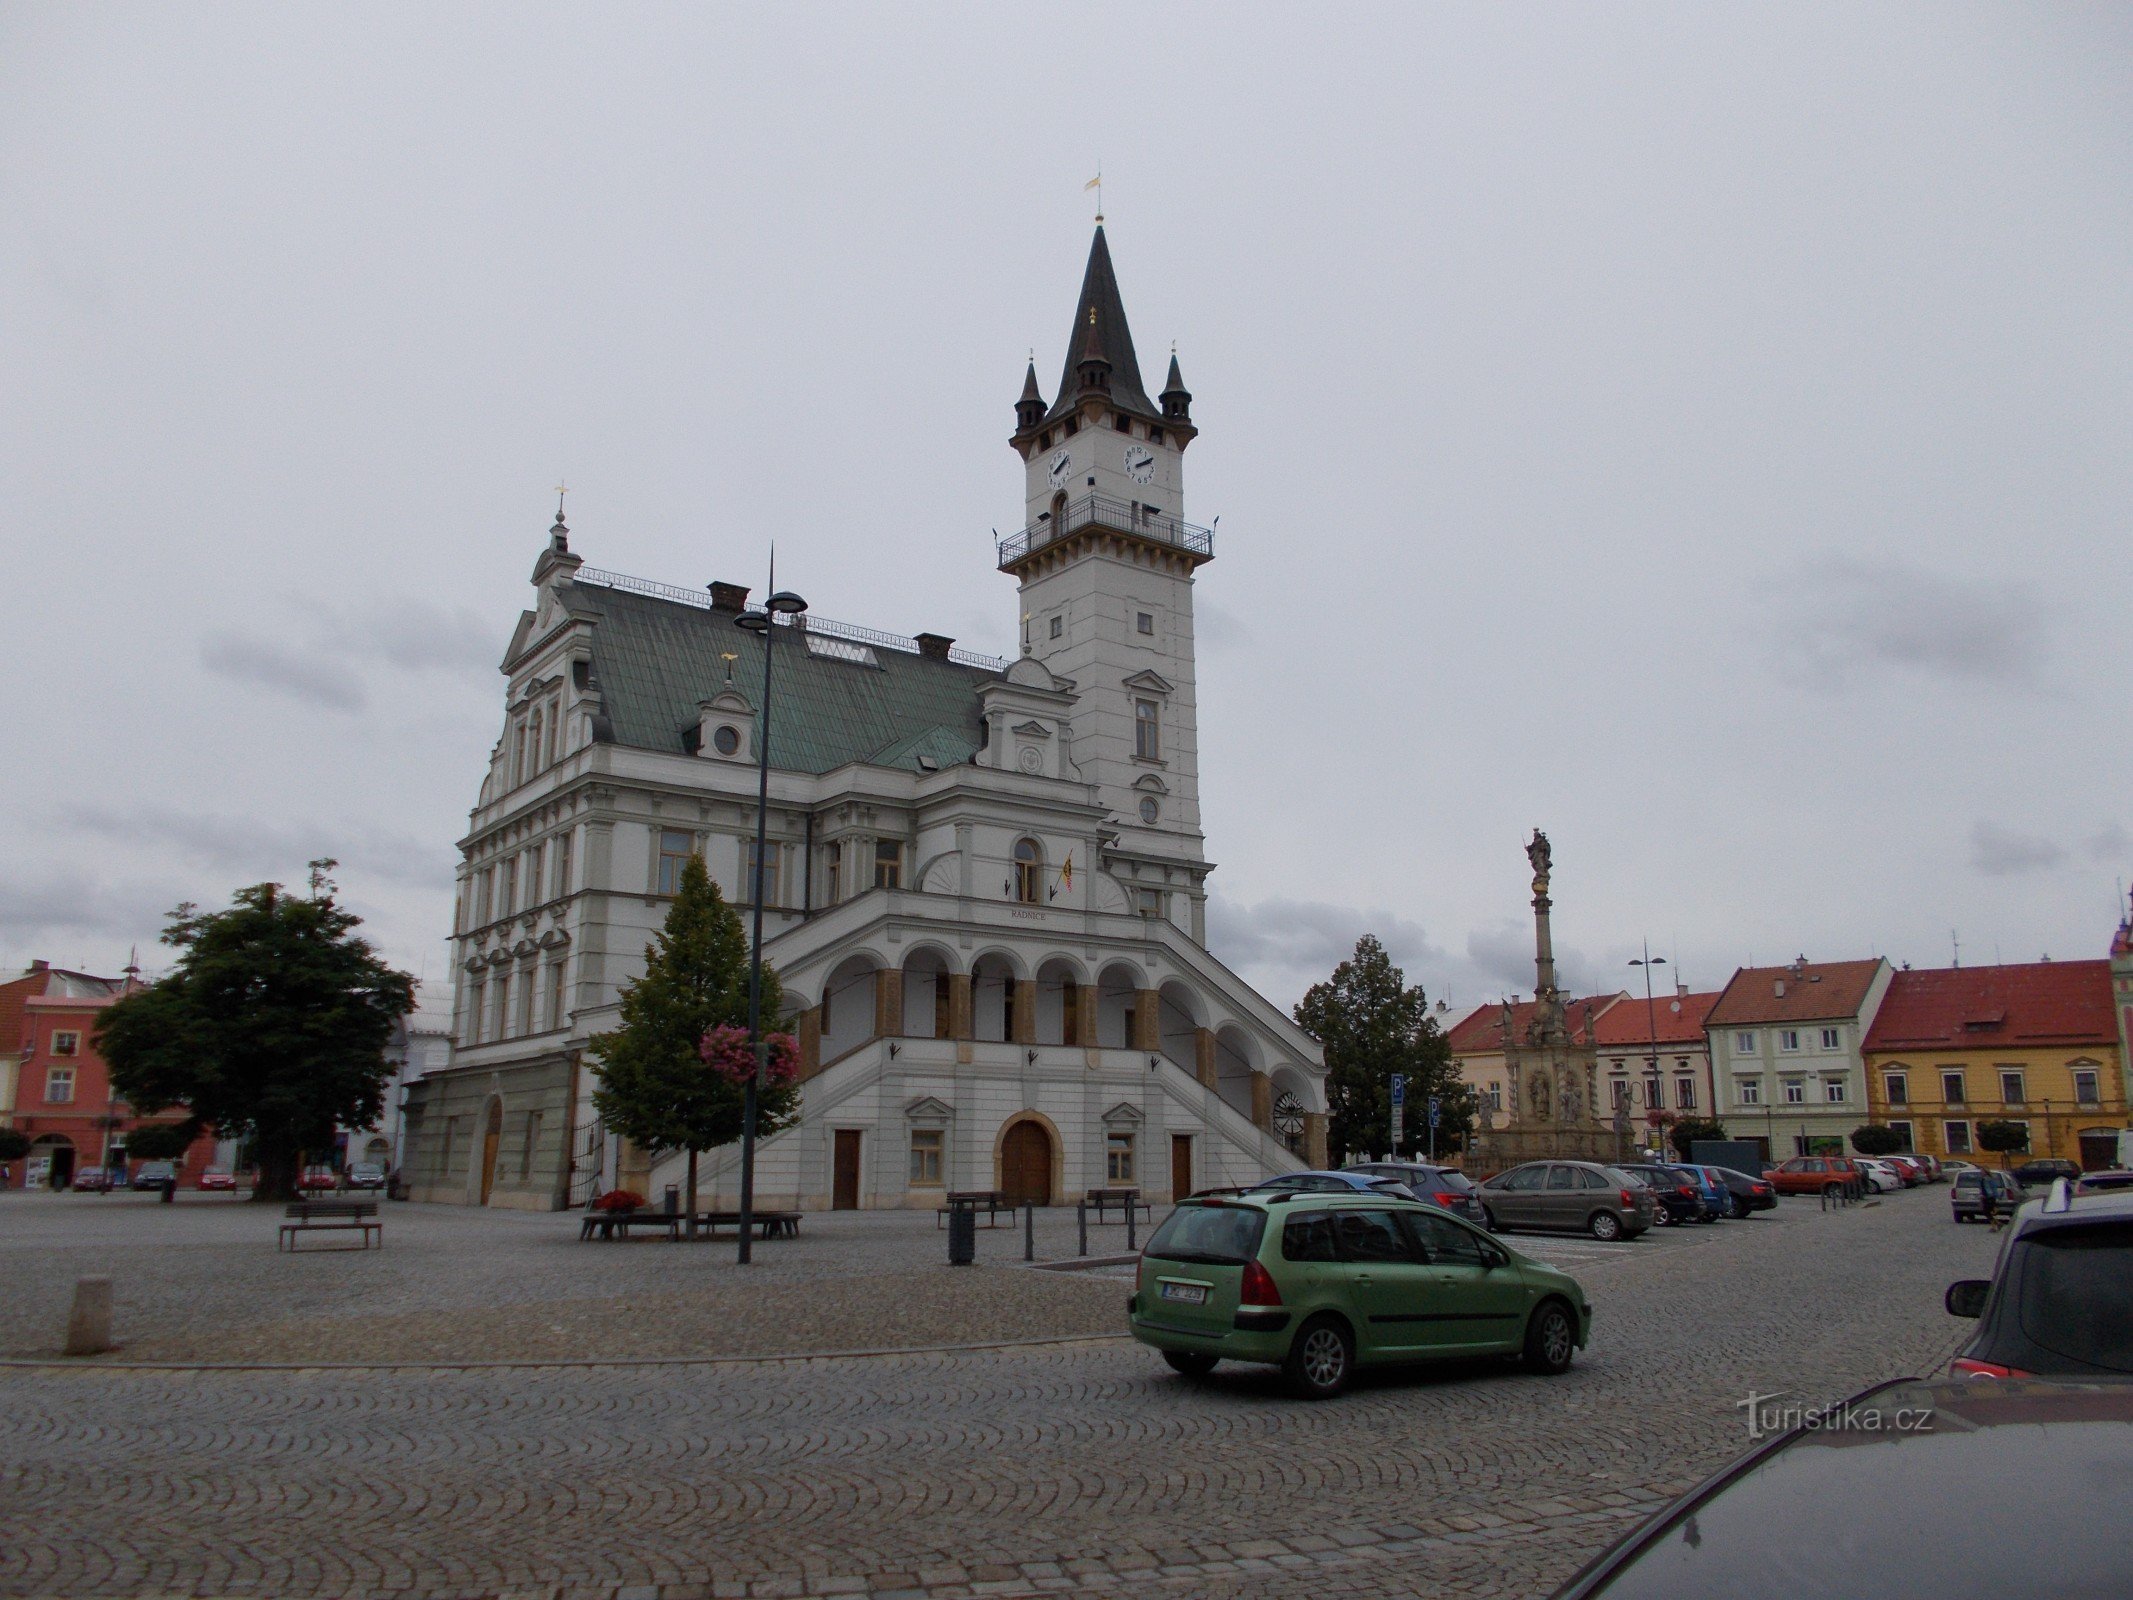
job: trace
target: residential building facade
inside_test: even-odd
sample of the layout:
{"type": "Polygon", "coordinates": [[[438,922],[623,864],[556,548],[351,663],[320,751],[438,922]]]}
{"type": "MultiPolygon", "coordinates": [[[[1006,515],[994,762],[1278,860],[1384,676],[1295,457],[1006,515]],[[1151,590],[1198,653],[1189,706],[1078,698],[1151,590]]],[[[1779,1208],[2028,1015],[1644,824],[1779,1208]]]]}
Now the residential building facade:
{"type": "Polygon", "coordinates": [[[2127,1110],[2123,1048],[2111,960],[2087,960],[1896,972],[1864,1044],[1871,1120],[1886,1123],[1907,1140],[1906,1148],[1997,1165],[1977,1136],[1982,1123],[2016,1122],[2028,1133],[2028,1154],[2076,1159],[2084,1168],[2115,1167],[2127,1110]]]}
{"type": "MultiPolygon", "coordinates": [[[[800,616],[753,632],[743,585],[690,590],[593,570],[572,552],[560,510],[505,660],[505,723],[460,851],[452,1063],[409,1086],[406,1178],[416,1198],[526,1207],[578,1205],[606,1186],[653,1192],[680,1179],[681,1156],[656,1161],[606,1133],[592,1111],[591,1037],[618,1024],[617,1005],[694,854],[731,902],[764,910],[767,959],[777,970],[803,1062],[801,1120],[759,1149],[759,1203],[808,1207],[932,1206],[947,1189],[995,1189],[1044,1204],[1104,1184],[1163,1198],[1324,1159],[1324,1069],[1317,1044],[1204,946],[1207,862],[1200,830],[1193,588],[1215,541],[1183,519],[1182,454],[1198,432],[1175,357],[1160,395],[1145,392],[1102,228],[1092,244],[1055,400],[1027,370],[1011,441],[1024,468],[1025,525],[994,548],[996,568],[1017,582],[1018,657],[976,656],[939,635],[902,636],[800,616]],[[768,847],[755,859],[757,764],[770,636],[768,847]]],[[[728,1201],[738,1193],[738,1150],[707,1155],[699,1186],[728,1201]]]]}
{"type": "Polygon", "coordinates": [[[1850,1132],[1869,1119],[1862,1046],[1894,973],[1885,958],[1811,964],[1803,956],[1786,966],[1743,968],[1736,972],[1706,1016],[1706,1031],[1719,1116],[1732,1138],[1757,1144],[1767,1158],[1779,1160],[1829,1149],[1847,1149],[1850,1132]]]}
{"type": "MultiPolygon", "coordinates": [[[[1530,1035],[1539,1019],[1538,1002],[1513,998],[1494,1004],[1480,1006],[1455,1021],[1445,1030],[1449,1053],[1460,1080],[1472,1090],[1478,1110],[1477,1127],[1485,1130],[1509,1127],[1511,1105],[1509,1055],[1512,1043],[1530,1035]]],[[[1568,999],[1563,1005],[1565,1027],[1573,1037],[1583,1038],[1595,1032],[1598,1022],[1630,998],[1624,992],[1568,999]]]]}
{"type": "Polygon", "coordinates": [[[1719,998],[1719,992],[1691,993],[1684,983],[1670,993],[1653,996],[1626,996],[1595,1014],[1594,1042],[1602,1097],[1593,1109],[1596,1117],[1611,1121],[1619,1110],[1649,1132],[1662,1132],[1667,1121],[1716,1117],[1718,1113],[1706,1021],[1719,998]]]}

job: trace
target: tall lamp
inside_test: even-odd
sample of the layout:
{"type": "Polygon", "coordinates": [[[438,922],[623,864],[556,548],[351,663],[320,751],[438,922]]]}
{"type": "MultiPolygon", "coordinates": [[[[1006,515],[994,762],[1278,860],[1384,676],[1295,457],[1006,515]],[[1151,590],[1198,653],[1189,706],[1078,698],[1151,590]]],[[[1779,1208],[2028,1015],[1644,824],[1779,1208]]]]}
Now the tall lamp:
{"type": "Polygon", "coordinates": [[[759,1088],[766,1072],[767,1052],[761,1012],[768,794],[772,669],[777,615],[796,616],[807,611],[807,603],[796,593],[775,590],[773,565],[773,590],[762,609],[742,613],[735,625],[762,635],[764,663],[762,701],[757,715],[758,797],[753,882],[754,907],[749,990],[749,1032],[756,1063],[744,1086],[738,1263],[750,1264],[752,1257],[754,1160],[759,1088]]]}
{"type": "MultiPolygon", "coordinates": [[[[1643,956],[1628,963],[1630,967],[1643,969],[1647,992],[1648,1027],[1650,1050],[1648,1062],[1650,1093],[1655,1103],[1648,1109],[1655,1111],[1663,1109],[1663,1080],[1660,1072],[1656,1033],[1656,1012],[1652,976],[1652,968],[1667,964],[1665,958],[1650,956],[1648,940],[1643,943],[1643,956]]],[[[1660,1138],[1665,1139],[1663,1127],[1660,1138]]]]}

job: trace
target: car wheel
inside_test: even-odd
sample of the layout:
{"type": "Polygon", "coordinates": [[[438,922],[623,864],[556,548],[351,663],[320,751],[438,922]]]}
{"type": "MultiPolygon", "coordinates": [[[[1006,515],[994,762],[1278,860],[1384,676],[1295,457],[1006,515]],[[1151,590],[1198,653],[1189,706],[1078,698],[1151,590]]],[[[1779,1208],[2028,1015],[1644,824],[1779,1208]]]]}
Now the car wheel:
{"type": "Polygon", "coordinates": [[[1730,1197],[1730,1214],[1736,1220],[1747,1220],[1749,1213],[1748,1203],[1742,1196],[1735,1194],[1730,1197]]]}
{"type": "Polygon", "coordinates": [[[1594,1213],[1588,1220],[1588,1230],[1596,1240],[1611,1242],[1621,1237],[1622,1231],[1621,1221],[1613,1212],[1602,1210],[1594,1213]]]}
{"type": "Polygon", "coordinates": [[[1823,1187],[1822,1194],[1825,1199],[1834,1199],[1840,1197],[1843,1191],[1841,1185],[1831,1184],[1823,1187]]]}
{"type": "Polygon", "coordinates": [[[1200,1352],[1166,1351],[1162,1353],[1166,1362],[1173,1370],[1189,1378],[1201,1378],[1211,1373],[1218,1363],[1218,1357],[1200,1352]]]}
{"type": "Polygon", "coordinates": [[[1354,1340],[1345,1326],[1335,1317],[1321,1316],[1307,1321],[1295,1336],[1282,1369],[1291,1386],[1305,1399],[1319,1400],[1337,1397],[1347,1386],[1354,1364],[1354,1340]]]}
{"type": "Polygon", "coordinates": [[[1570,1369],[1575,1351],[1575,1329],[1570,1312],[1560,1301],[1543,1302],[1529,1321],[1524,1344],[1523,1359],[1528,1368],[1545,1375],[1558,1375],[1570,1369]]]}
{"type": "Polygon", "coordinates": [[[1483,1224],[1491,1233],[1504,1231],[1493,1210],[1483,1206],[1483,1224]]]}
{"type": "Polygon", "coordinates": [[[1654,1209],[1654,1228],[1670,1226],[1673,1221],[1672,1215],[1663,1204],[1654,1209]]]}

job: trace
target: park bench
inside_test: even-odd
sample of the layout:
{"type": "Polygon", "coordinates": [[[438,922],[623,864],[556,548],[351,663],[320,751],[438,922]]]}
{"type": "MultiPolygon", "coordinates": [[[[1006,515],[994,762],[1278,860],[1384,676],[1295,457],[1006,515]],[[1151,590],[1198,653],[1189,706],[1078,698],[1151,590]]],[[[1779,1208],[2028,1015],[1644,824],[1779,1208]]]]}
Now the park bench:
{"type": "MultiPolygon", "coordinates": [[[[758,1238],[767,1239],[780,1237],[798,1238],[802,1213],[797,1211],[775,1210],[753,1210],[750,1223],[756,1228],[758,1238]]],[[[738,1228],[741,1219],[738,1211],[721,1211],[700,1212],[697,1219],[699,1226],[713,1232],[722,1227],[738,1228]]]]}
{"type": "Polygon", "coordinates": [[[626,1239],[634,1230],[664,1232],[670,1240],[678,1240],[683,1219],[680,1213],[651,1209],[629,1212],[586,1212],[581,1223],[580,1242],[597,1237],[604,1241],[611,1241],[619,1237],[626,1239]]]}
{"type": "Polygon", "coordinates": [[[369,1201],[300,1201],[285,1206],[285,1221],[279,1226],[278,1249],[295,1252],[299,1235],[312,1231],[358,1232],[361,1240],[359,1248],[368,1249],[374,1234],[381,1249],[383,1223],[377,1219],[378,1205],[369,1201]]]}
{"type": "Polygon", "coordinates": [[[1124,1221],[1132,1210],[1137,1208],[1152,1221],[1152,1205],[1142,1199],[1138,1188],[1089,1188],[1085,1202],[1096,1212],[1096,1222],[1104,1223],[1106,1207],[1117,1207],[1121,1213],[1120,1220],[1124,1221]]]}
{"type": "Polygon", "coordinates": [[[1012,1226],[1016,1205],[1003,1191],[951,1191],[945,1197],[946,1203],[936,1208],[936,1228],[942,1227],[941,1219],[961,1208],[984,1209],[987,1214],[987,1227],[996,1226],[999,1212],[1006,1211],[1012,1226]]]}

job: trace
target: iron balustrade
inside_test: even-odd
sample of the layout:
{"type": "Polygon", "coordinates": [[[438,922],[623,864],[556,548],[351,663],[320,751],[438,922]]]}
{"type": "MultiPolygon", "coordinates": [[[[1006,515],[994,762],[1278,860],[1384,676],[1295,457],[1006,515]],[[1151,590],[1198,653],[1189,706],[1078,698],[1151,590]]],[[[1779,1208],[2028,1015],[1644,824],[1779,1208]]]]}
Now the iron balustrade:
{"type": "Polygon", "coordinates": [[[1161,513],[1151,507],[1092,494],[1067,503],[1059,513],[1042,516],[1036,523],[997,541],[998,567],[1008,569],[1049,544],[1088,527],[1104,529],[1175,548],[1202,560],[1213,558],[1213,531],[1161,513]]]}

